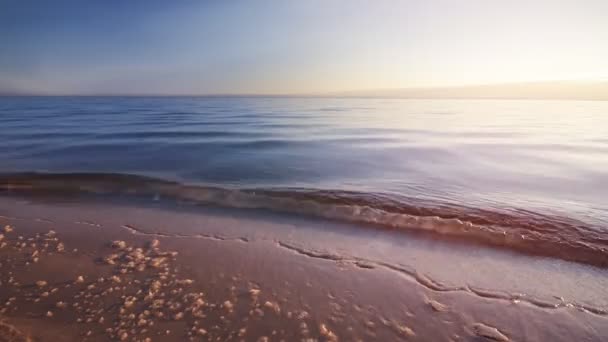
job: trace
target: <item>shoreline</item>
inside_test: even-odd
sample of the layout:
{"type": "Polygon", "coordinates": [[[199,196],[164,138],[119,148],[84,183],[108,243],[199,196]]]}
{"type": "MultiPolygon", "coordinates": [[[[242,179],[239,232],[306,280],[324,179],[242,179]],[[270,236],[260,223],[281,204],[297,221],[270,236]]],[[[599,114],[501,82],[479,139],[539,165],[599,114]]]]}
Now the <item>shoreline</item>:
{"type": "Polygon", "coordinates": [[[0,249],[2,268],[0,303],[7,309],[0,320],[37,340],[76,340],[99,341],[122,339],[162,341],[199,340],[290,341],[311,338],[323,341],[390,340],[432,341],[483,340],[600,340],[607,335],[605,304],[595,298],[606,298],[604,283],[606,271],[579,264],[489,251],[451,244],[422,237],[407,236],[398,242],[390,232],[366,232],[344,225],[286,217],[271,217],[210,210],[175,210],[157,205],[144,206],[71,199],[65,201],[1,197],[0,202],[0,225],[14,227],[13,232],[3,232],[6,246],[0,249]],[[516,280],[498,287],[500,269],[479,278],[499,266],[526,281],[516,280]],[[589,288],[575,289],[577,275],[586,274],[589,288]],[[512,293],[535,288],[542,296],[524,292],[513,298],[512,293]],[[155,280],[161,283],[151,302],[145,299],[156,286],[155,280]],[[153,309],[154,298],[165,299],[163,306],[153,309]],[[50,246],[32,257],[35,250],[46,243],[50,246]],[[569,294],[552,302],[548,298],[563,293],[569,294]],[[63,309],[57,306],[59,302],[69,303],[63,309]],[[48,282],[39,288],[37,281],[48,282]]]}
{"type": "Polygon", "coordinates": [[[143,202],[148,199],[176,204],[183,203],[237,210],[259,210],[290,215],[296,215],[360,226],[365,225],[373,229],[390,230],[433,235],[437,238],[502,249],[532,256],[557,258],[604,268],[608,268],[608,251],[605,238],[601,234],[601,221],[594,222],[557,214],[549,215],[520,208],[503,209],[479,208],[420,199],[392,197],[386,194],[349,191],[308,189],[254,188],[223,187],[184,183],[178,181],[132,174],[110,173],[48,173],[25,172],[0,174],[0,183],[4,183],[3,194],[13,196],[65,197],[120,198],[143,202]]]}

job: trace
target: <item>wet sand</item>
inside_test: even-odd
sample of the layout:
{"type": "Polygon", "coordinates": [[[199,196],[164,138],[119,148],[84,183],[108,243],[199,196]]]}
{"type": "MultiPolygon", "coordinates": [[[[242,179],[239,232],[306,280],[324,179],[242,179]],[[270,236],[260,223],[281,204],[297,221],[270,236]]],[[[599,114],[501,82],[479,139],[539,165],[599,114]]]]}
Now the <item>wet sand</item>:
{"type": "Polygon", "coordinates": [[[362,229],[327,222],[254,213],[239,213],[197,208],[184,210],[161,204],[130,204],[96,200],[31,199],[4,197],[0,199],[0,271],[0,341],[102,341],[113,340],[138,341],[400,341],[601,341],[608,337],[608,316],[605,311],[607,272],[585,265],[516,255],[405,234],[362,229]]]}

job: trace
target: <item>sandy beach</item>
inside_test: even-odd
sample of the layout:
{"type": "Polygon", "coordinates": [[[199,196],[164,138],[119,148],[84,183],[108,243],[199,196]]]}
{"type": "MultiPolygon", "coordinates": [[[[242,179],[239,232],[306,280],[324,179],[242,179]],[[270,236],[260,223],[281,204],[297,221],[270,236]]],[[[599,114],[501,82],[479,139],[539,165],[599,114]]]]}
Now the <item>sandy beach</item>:
{"type": "Polygon", "coordinates": [[[0,342],[134,341],[339,342],[608,342],[608,51],[608,0],[524,1],[153,1],[0,1],[0,342]]]}
{"type": "Polygon", "coordinates": [[[0,301],[2,340],[65,341],[178,341],[189,340],[216,341],[481,341],[485,340],[508,341],[601,341],[607,334],[605,271],[584,265],[480,249],[398,232],[402,242],[391,233],[326,222],[254,212],[233,212],[217,209],[178,207],[156,203],[125,203],[96,200],[4,197],[0,200],[2,233],[0,301]],[[587,279],[577,287],[576,272],[585,272],[587,279]],[[430,251],[444,263],[426,257],[423,250],[430,251]],[[497,278],[509,270],[508,282],[497,278]],[[466,268],[476,268],[475,275],[465,272],[466,268]],[[397,248],[408,253],[396,253],[397,248]]]}

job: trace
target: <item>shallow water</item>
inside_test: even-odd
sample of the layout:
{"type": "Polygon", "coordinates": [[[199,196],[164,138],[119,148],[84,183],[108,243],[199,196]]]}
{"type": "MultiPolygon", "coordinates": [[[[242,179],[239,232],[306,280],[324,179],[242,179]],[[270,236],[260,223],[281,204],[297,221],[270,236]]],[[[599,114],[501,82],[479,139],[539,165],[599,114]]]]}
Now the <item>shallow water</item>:
{"type": "MultiPolygon", "coordinates": [[[[606,260],[608,231],[608,102],[598,101],[428,100],[295,98],[154,98],[37,97],[33,98],[0,98],[0,172],[9,173],[34,171],[58,173],[75,172],[143,175],[178,182],[177,188],[161,188],[148,182],[140,192],[242,207],[257,207],[395,226],[427,226],[437,232],[456,231],[460,236],[489,229],[489,243],[519,246],[520,242],[495,241],[500,234],[530,235],[522,238],[533,243],[550,241],[546,249],[585,249],[603,264],[606,260]],[[419,222],[414,219],[436,217],[458,221],[419,222]]],[[[61,178],[58,183],[86,188],[82,183],[99,185],[99,176],[91,178],[61,178]]],[[[119,184],[120,189],[134,188],[136,182],[110,180],[100,185],[119,184]]],[[[5,185],[15,179],[3,177],[5,185]]]]}

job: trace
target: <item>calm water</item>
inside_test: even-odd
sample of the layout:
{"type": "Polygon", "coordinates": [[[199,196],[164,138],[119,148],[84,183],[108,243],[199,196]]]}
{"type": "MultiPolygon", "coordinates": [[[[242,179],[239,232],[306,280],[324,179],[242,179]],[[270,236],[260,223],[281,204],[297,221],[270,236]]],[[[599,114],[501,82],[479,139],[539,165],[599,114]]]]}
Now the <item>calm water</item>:
{"type": "MultiPolygon", "coordinates": [[[[580,240],[590,236],[589,244],[608,240],[608,184],[608,102],[560,101],[437,100],[283,98],[0,98],[0,173],[36,171],[54,173],[77,172],[144,175],[185,184],[224,189],[257,189],[258,193],[271,190],[290,200],[304,196],[319,203],[332,202],[359,206],[351,215],[366,215],[360,208],[382,209],[387,212],[456,217],[481,224],[520,227],[580,240]]],[[[367,221],[386,223],[376,217],[367,221]]],[[[249,205],[257,200],[248,197],[249,205]]]]}

